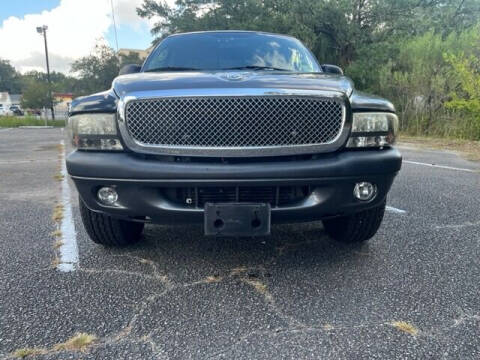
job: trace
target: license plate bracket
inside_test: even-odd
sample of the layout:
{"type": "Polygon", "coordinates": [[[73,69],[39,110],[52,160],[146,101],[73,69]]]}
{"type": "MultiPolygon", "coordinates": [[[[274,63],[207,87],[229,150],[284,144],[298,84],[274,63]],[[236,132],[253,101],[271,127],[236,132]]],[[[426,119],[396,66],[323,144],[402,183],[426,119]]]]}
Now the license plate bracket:
{"type": "Polygon", "coordinates": [[[264,203],[206,203],[204,210],[204,223],[205,235],[228,236],[264,236],[270,234],[271,222],[271,211],[270,204],[264,203]]]}

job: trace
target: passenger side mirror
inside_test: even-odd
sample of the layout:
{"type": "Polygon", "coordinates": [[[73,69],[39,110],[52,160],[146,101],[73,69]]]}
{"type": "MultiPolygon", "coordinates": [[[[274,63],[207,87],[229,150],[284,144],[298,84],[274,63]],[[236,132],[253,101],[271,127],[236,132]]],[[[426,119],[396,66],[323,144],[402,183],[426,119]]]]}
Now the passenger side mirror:
{"type": "Polygon", "coordinates": [[[344,75],[344,73],[341,67],[335,65],[327,64],[322,64],[321,67],[324,72],[327,73],[331,74],[344,75]]]}
{"type": "Polygon", "coordinates": [[[123,75],[136,73],[140,72],[141,68],[141,66],[136,64],[127,64],[129,65],[124,65],[121,69],[119,73],[119,75],[123,75]]]}

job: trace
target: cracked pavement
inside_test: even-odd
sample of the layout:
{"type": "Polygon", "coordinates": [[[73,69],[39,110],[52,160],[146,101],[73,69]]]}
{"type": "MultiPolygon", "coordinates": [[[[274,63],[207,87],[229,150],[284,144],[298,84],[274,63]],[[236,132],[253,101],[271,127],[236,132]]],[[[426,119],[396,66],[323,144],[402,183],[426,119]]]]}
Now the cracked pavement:
{"type": "MultiPolygon", "coordinates": [[[[34,359],[360,359],[411,358],[478,359],[480,355],[480,172],[465,172],[405,163],[390,193],[388,204],[407,213],[387,212],[379,233],[367,244],[347,246],[335,243],[324,234],[321,223],[274,226],[272,237],[256,239],[219,239],[203,237],[201,226],[174,227],[147,225],[143,241],[126,249],[106,249],[89,241],[80,221],[76,192],[72,186],[73,215],[79,251],[79,263],[76,272],[60,272],[52,266],[56,253],[52,212],[60,197],[60,183],[53,178],[59,172],[58,145],[64,136],[60,129],[35,130],[16,129],[0,133],[0,358],[10,358],[15,350],[25,348],[46,348],[43,353],[27,357],[34,359]],[[66,341],[77,333],[93,334],[98,339],[83,351],[55,350],[55,345],[66,341]],[[394,323],[404,322],[418,332],[414,336],[394,323]]],[[[454,153],[407,148],[402,150],[405,160],[480,171],[480,164],[465,161],[454,153]]]]}

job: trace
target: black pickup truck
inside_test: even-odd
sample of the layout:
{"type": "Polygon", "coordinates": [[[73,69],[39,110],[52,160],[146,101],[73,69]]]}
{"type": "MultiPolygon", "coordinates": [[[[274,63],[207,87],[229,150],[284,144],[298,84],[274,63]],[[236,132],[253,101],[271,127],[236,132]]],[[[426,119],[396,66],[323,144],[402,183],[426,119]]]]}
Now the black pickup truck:
{"type": "Polygon", "coordinates": [[[139,241],[145,223],[171,224],[202,223],[206,235],[225,236],[261,236],[270,234],[271,224],[313,221],[322,221],[328,235],[341,242],[360,242],[368,240],[376,233],[383,219],[387,194],[401,166],[402,157],[394,147],[398,123],[394,106],[386,100],[356,91],[351,80],[336,66],[319,64],[310,51],[299,41],[289,36],[247,31],[215,31],[171,35],[160,42],[141,66],[125,66],[108,91],[76,99],[72,103],[69,116],[70,137],[76,150],[67,157],[67,168],[78,189],[83,223],[92,240],[103,245],[125,245],[139,241]]]}

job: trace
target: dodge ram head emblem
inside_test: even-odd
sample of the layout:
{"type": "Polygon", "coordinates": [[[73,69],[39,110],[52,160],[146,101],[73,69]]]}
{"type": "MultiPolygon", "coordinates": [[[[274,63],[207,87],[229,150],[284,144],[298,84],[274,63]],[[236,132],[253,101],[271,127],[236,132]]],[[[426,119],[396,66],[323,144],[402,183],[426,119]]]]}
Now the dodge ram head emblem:
{"type": "Polygon", "coordinates": [[[246,80],[251,77],[253,76],[253,74],[249,72],[229,72],[227,73],[222,73],[218,75],[221,79],[229,81],[241,81],[246,80]]]}

